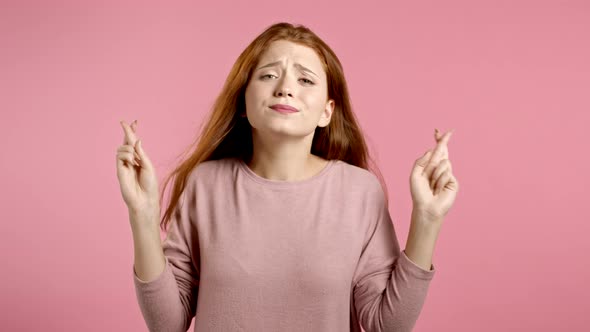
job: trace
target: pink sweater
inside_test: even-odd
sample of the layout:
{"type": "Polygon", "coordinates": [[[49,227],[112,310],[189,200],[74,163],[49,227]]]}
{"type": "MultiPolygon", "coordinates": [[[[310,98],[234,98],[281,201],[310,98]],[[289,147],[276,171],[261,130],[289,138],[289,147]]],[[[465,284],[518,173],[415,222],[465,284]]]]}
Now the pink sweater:
{"type": "Polygon", "coordinates": [[[360,325],[366,331],[411,331],[421,311],[434,270],[427,271],[412,262],[400,249],[380,183],[372,173],[338,160],[331,160],[321,172],[306,180],[294,182],[268,180],[257,175],[240,159],[229,158],[201,163],[190,175],[163,245],[166,262],[165,271],[149,282],[138,279],[133,268],[134,283],[139,306],[150,331],[187,331],[195,316],[195,331],[354,331],[360,331],[360,325]]]}

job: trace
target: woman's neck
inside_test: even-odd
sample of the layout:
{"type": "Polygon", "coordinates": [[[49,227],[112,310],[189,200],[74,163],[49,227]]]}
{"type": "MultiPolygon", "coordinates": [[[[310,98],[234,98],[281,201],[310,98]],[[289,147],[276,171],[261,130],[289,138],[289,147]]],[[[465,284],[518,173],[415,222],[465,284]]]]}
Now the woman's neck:
{"type": "Polygon", "coordinates": [[[328,161],[320,157],[310,154],[307,159],[298,159],[294,158],[282,159],[277,158],[271,159],[266,159],[262,157],[258,159],[253,158],[248,165],[251,170],[258,175],[264,178],[275,181],[286,181],[290,182],[297,181],[301,181],[312,177],[320,172],[326,165],[328,161]]]}

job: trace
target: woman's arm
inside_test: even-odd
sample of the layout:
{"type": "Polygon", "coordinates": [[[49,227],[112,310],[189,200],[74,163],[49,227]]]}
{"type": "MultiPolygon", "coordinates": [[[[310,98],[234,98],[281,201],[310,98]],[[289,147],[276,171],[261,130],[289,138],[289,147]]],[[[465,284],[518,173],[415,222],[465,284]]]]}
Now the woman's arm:
{"type": "Polygon", "coordinates": [[[426,270],[430,270],[435,246],[438,236],[440,230],[441,220],[432,220],[433,217],[430,216],[418,207],[414,207],[412,211],[410,228],[405,248],[405,252],[409,259],[417,265],[426,270]]]}
{"type": "Polygon", "coordinates": [[[134,248],[134,269],[138,278],[145,282],[151,281],[155,279],[164,271],[165,265],[165,259],[161,242],[157,219],[155,222],[147,222],[138,219],[157,218],[158,214],[153,216],[136,213],[130,210],[129,217],[131,220],[134,248]],[[140,225],[154,225],[152,226],[138,226],[140,225]]]}

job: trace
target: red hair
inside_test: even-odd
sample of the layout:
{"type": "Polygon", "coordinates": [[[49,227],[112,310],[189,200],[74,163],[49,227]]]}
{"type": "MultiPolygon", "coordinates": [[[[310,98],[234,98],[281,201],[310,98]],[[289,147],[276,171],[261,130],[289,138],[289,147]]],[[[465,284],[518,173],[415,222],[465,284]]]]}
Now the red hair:
{"type": "Polygon", "coordinates": [[[286,40],[314,49],[321,61],[327,76],[328,98],[335,100],[335,107],[329,124],[325,127],[316,127],[312,143],[311,153],[328,160],[337,159],[370,171],[376,175],[380,181],[387,198],[387,189],[380,171],[369,155],[366,143],[351,106],[347,85],[345,80],[342,66],[336,55],[329,46],[307,27],[281,22],[270,26],[252,41],[240,55],[234,64],[213,106],[212,110],[197,139],[187,150],[194,147],[194,152],[185,160],[166,178],[160,197],[161,204],[165,189],[171,179],[175,177],[170,202],[160,223],[161,229],[166,229],[192,170],[202,162],[230,157],[239,157],[246,161],[251,160],[253,149],[251,127],[247,119],[239,116],[246,111],[244,93],[252,73],[256,66],[260,57],[273,41],[286,40]]]}

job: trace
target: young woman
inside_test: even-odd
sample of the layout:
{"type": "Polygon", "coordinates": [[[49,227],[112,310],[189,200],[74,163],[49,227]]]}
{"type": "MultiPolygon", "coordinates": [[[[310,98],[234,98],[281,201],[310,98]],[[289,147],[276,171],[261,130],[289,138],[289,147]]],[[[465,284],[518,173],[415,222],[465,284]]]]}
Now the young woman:
{"type": "Polygon", "coordinates": [[[195,316],[195,331],[361,331],[411,331],[418,317],[435,271],[431,259],[440,227],[458,192],[458,183],[452,173],[447,146],[451,132],[441,135],[435,131],[436,146],[416,160],[410,178],[413,207],[410,231],[405,250],[401,252],[389,213],[385,187],[368,166],[369,156],[363,136],[353,113],[341,64],[332,49],[306,27],[280,23],[269,27],[250,44],[237,59],[191,154],[166,180],[164,188],[172,176],[176,176],[169,205],[160,221],[160,210],[164,189],[160,194],[154,168],[137,135],[137,121],[129,125],[121,122],[126,137],[117,154],[117,172],[123,197],[128,207],[134,242],[135,256],[133,274],[138,303],[150,331],[186,331],[195,316]],[[158,225],[167,230],[166,240],[161,244],[158,225]]]}

